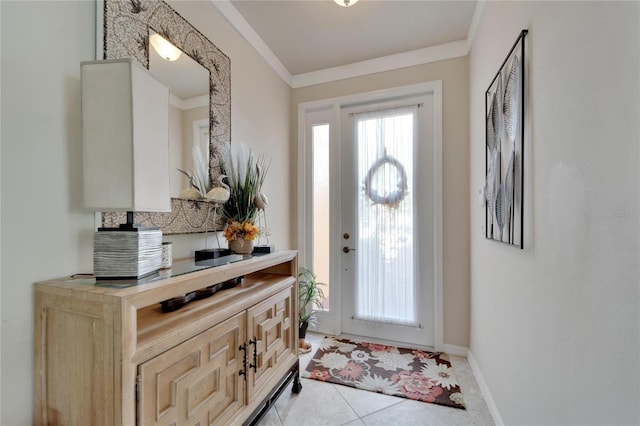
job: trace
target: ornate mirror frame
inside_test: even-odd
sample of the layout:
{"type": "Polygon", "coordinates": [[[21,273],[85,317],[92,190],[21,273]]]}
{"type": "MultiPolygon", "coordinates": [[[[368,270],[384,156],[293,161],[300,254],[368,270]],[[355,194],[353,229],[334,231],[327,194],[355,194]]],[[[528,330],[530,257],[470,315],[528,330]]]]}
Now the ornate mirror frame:
{"type": "MultiPolygon", "coordinates": [[[[103,0],[102,5],[98,2],[98,32],[102,24],[102,41],[103,59],[111,59],[134,58],[148,69],[149,65],[149,28],[161,35],[209,71],[209,170],[210,180],[214,177],[218,168],[218,153],[231,142],[231,78],[230,58],[226,55],[171,7],[162,0],[103,0]]],[[[172,198],[171,203],[172,213],[134,213],[134,221],[144,226],[160,227],[164,234],[179,234],[203,232],[214,229],[214,222],[209,220],[210,207],[208,202],[172,198]]],[[[105,212],[102,216],[103,226],[115,226],[125,221],[125,213],[105,212]]]]}

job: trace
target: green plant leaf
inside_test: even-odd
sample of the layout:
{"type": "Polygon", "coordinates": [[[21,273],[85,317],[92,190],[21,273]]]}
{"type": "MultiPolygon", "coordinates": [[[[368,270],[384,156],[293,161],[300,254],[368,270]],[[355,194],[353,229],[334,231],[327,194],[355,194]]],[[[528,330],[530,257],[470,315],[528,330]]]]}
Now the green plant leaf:
{"type": "Polygon", "coordinates": [[[221,173],[227,175],[227,179],[229,184],[230,196],[223,210],[223,215],[225,219],[232,219],[242,222],[247,221],[254,224],[260,210],[255,205],[254,201],[257,195],[261,193],[261,189],[269,166],[269,163],[263,155],[255,156],[252,151],[242,146],[232,150],[231,148],[223,154],[223,159],[220,163],[221,173]]]}
{"type": "Polygon", "coordinates": [[[298,288],[299,310],[299,323],[315,321],[315,308],[323,310],[322,302],[325,298],[325,296],[321,286],[327,286],[323,283],[318,283],[315,274],[309,269],[304,267],[300,267],[298,273],[298,288]]]}

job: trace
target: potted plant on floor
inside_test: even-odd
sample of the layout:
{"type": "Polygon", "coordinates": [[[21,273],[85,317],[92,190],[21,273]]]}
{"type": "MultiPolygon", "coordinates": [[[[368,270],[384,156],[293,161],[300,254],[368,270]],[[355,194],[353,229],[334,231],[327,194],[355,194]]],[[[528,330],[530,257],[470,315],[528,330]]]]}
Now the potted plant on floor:
{"type": "Polygon", "coordinates": [[[301,353],[305,353],[311,351],[311,344],[305,339],[308,326],[316,321],[316,307],[323,311],[322,302],[325,296],[321,286],[327,286],[323,283],[318,283],[315,275],[310,269],[300,266],[298,275],[299,329],[299,348],[301,353]]]}

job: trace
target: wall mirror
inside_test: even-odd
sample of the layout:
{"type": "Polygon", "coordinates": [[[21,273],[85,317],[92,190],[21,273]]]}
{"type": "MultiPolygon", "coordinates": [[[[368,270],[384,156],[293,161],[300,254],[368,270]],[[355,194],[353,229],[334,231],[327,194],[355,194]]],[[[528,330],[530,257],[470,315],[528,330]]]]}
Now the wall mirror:
{"type": "MultiPolygon", "coordinates": [[[[179,192],[188,185],[186,179],[177,169],[192,169],[192,146],[199,146],[208,159],[210,179],[214,178],[218,167],[218,153],[230,143],[231,108],[230,97],[230,60],[224,53],[167,4],[160,0],[104,0],[103,4],[98,6],[98,20],[103,30],[103,59],[135,58],[157,78],[170,88],[172,97],[170,128],[170,143],[171,213],[134,213],[134,221],[144,226],[156,226],[161,228],[164,234],[196,233],[215,229],[208,202],[178,199],[179,192]],[[157,33],[179,49],[182,54],[178,60],[168,61],[159,56],[148,40],[157,33]]],[[[123,221],[125,213],[105,212],[103,216],[103,226],[115,226],[123,221]]]]}
{"type": "Polygon", "coordinates": [[[205,158],[209,158],[209,71],[189,56],[178,51],[179,58],[170,60],[163,58],[153,46],[152,39],[161,35],[149,28],[150,45],[149,50],[149,72],[157,79],[165,84],[170,90],[169,142],[171,187],[170,192],[172,197],[179,198],[181,191],[188,186],[187,178],[177,170],[194,170],[192,150],[194,146],[198,148],[205,158]]]}

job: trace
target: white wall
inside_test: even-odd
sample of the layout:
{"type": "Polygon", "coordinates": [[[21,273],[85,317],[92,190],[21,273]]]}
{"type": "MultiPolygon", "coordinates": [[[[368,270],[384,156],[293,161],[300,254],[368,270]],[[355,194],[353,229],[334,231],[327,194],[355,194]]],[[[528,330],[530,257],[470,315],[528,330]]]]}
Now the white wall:
{"type": "Polygon", "coordinates": [[[32,419],[33,359],[33,337],[32,283],[38,280],[92,270],[92,242],[93,214],[82,209],[81,174],[80,81],[80,61],[94,59],[94,27],[95,5],[91,2],[2,2],[1,6],[2,78],[2,156],[1,161],[2,231],[2,301],[2,425],[30,424],[32,419]]]}
{"type": "Polygon", "coordinates": [[[639,271],[639,206],[640,30],[640,2],[488,2],[470,55],[471,229],[471,349],[505,424],[636,424],[640,423],[639,271]],[[484,183],[484,92],[522,28],[530,29],[527,43],[529,88],[525,175],[525,251],[520,251],[485,240],[481,231],[485,210],[475,202],[475,190],[484,183]]]}
{"type": "MultiPolygon", "coordinates": [[[[61,1],[15,2],[3,0],[0,4],[1,28],[1,119],[2,125],[1,186],[1,312],[2,318],[1,425],[26,425],[32,423],[33,400],[33,312],[32,290],[33,282],[92,270],[93,214],[82,209],[81,188],[80,61],[95,59],[95,3],[91,1],[61,1]]],[[[270,199],[269,223],[274,233],[273,239],[279,249],[291,248],[292,232],[290,212],[289,139],[289,89],[208,2],[174,2],[173,6],[231,58],[232,72],[232,140],[242,140],[272,157],[273,161],[264,189],[270,199]]],[[[202,236],[173,236],[175,258],[187,256],[203,245],[202,236]]]]}

